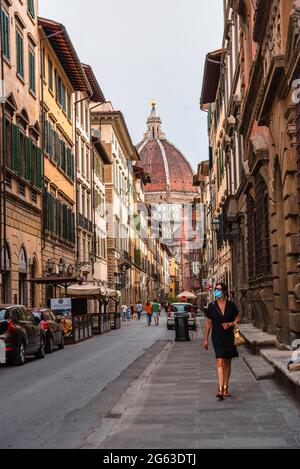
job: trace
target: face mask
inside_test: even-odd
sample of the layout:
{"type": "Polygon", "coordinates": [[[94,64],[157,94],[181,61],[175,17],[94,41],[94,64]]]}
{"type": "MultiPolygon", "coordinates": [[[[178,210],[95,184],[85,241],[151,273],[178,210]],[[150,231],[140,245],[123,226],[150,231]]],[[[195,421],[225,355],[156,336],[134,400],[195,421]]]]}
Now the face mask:
{"type": "Polygon", "coordinates": [[[222,298],[223,294],[222,291],[218,290],[215,290],[214,295],[216,299],[218,299],[222,298]]]}

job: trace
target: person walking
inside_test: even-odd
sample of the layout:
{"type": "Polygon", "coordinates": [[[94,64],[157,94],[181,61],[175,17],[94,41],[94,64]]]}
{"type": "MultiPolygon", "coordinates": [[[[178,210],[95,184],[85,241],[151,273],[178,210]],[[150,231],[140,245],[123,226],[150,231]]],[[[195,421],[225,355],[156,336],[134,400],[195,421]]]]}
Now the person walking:
{"type": "Polygon", "coordinates": [[[131,314],[132,310],[131,311],[131,306],[128,305],[127,308],[126,312],[126,316],[127,322],[130,322],[131,318],[131,314]]]}
{"type": "Polygon", "coordinates": [[[208,339],[212,329],[212,341],[217,361],[217,370],[219,387],[216,397],[221,400],[232,396],[229,392],[229,383],[231,372],[231,365],[232,359],[239,356],[234,341],[234,327],[241,319],[240,315],[236,306],[228,297],[228,287],[223,283],[217,283],[214,293],[215,299],[208,307],[206,314],[207,319],[205,329],[204,347],[207,351],[209,347],[208,339]]]}
{"type": "Polygon", "coordinates": [[[127,310],[127,306],[128,305],[124,304],[121,306],[122,322],[126,322],[127,310]]]}
{"type": "Polygon", "coordinates": [[[159,324],[159,319],[161,310],[161,306],[159,302],[155,299],[152,305],[152,310],[155,323],[156,326],[160,325],[159,324]]]}
{"type": "Polygon", "coordinates": [[[136,310],[138,315],[138,319],[140,322],[142,315],[143,310],[143,306],[141,302],[141,301],[139,301],[136,306],[136,310]]]}
{"type": "Polygon", "coordinates": [[[151,303],[148,301],[145,306],[145,310],[147,314],[148,327],[149,326],[151,326],[152,320],[152,313],[153,315],[152,307],[151,303]]]}

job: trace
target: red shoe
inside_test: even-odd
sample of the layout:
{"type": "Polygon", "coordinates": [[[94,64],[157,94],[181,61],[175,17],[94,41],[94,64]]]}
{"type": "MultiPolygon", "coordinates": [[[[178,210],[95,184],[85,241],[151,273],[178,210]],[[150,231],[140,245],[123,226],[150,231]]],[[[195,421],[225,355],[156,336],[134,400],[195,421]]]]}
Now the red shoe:
{"type": "Polygon", "coordinates": [[[220,386],[217,394],[216,397],[217,398],[220,400],[223,400],[224,398],[223,391],[223,387],[220,386]]]}

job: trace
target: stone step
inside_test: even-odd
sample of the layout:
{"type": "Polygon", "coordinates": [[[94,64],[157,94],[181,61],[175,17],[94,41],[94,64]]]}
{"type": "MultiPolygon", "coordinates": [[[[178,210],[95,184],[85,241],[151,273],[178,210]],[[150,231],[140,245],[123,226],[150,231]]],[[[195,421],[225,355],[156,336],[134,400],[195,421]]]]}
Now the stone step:
{"type": "Polygon", "coordinates": [[[241,332],[245,337],[247,341],[247,346],[253,355],[258,355],[261,349],[271,348],[276,346],[276,336],[262,331],[251,324],[239,324],[239,328],[241,332]]]}
{"type": "Polygon", "coordinates": [[[257,381],[268,380],[273,379],[275,375],[275,371],[274,367],[270,364],[261,356],[255,356],[251,355],[248,353],[243,356],[243,358],[247,366],[250,370],[254,376],[257,381]]]}

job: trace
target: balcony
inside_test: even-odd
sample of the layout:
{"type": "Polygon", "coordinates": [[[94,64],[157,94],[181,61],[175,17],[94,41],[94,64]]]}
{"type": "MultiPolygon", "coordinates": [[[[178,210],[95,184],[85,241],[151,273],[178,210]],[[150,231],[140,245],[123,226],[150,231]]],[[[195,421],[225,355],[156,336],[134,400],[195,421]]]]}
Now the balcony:
{"type": "Polygon", "coordinates": [[[87,218],[82,215],[83,214],[78,214],[78,226],[85,230],[91,232],[92,234],[93,230],[93,225],[92,221],[91,221],[87,218]]]}

